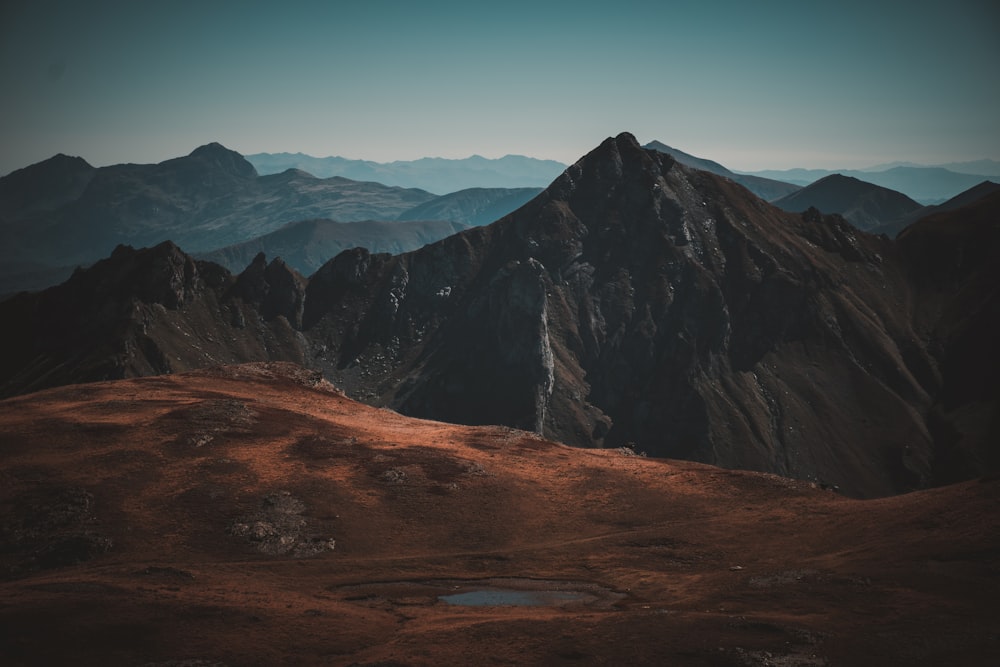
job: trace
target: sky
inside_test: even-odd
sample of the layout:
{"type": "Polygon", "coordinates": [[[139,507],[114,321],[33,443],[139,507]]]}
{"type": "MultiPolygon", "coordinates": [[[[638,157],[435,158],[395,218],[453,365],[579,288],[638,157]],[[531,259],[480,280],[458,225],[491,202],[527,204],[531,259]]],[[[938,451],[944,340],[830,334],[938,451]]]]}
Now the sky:
{"type": "Polygon", "coordinates": [[[381,161],[517,154],[572,163],[608,137],[629,130],[642,144],[654,139],[737,170],[794,168],[861,168],[899,160],[927,164],[1000,157],[1000,5],[993,0],[804,2],[783,0],[535,1],[478,2],[369,0],[348,2],[181,0],[0,0],[0,175],[61,153],[81,156],[94,165],[160,162],[215,140],[243,154],[284,151],[381,161]]]}

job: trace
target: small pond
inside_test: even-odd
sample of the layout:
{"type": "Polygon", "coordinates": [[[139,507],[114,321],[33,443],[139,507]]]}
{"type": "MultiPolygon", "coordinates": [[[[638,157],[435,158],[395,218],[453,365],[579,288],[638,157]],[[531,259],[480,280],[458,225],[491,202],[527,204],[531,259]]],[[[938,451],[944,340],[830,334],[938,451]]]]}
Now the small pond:
{"type": "Polygon", "coordinates": [[[492,577],[474,580],[443,579],[361,583],[334,587],[344,596],[344,600],[368,606],[385,607],[418,606],[442,604],[466,607],[530,607],[579,605],[608,607],[625,598],[624,594],[591,582],[535,579],[520,577],[492,577]]]}

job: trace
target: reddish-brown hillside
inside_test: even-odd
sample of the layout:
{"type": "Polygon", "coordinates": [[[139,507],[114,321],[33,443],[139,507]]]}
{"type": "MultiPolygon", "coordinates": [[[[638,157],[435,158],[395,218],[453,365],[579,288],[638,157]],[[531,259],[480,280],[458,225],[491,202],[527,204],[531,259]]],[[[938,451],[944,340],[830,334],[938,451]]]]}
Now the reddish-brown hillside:
{"type": "Polygon", "coordinates": [[[858,501],[775,476],[630,455],[627,450],[576,450],[507,428],[458,426],[412,419],[349,401],[311,372],[286,364],[253,364],[176,375],[63,387],[0,402],[0,648],[5,665],[254,665],[299,664],[367,665],[516,664],[852,665],[993,665],[1000,656],[1000,627],[997,623],[1000,481],[985,480],[874,501],[858,501]],[[462,607],[444,601],[449,594],[501,604],[462,607]]]}

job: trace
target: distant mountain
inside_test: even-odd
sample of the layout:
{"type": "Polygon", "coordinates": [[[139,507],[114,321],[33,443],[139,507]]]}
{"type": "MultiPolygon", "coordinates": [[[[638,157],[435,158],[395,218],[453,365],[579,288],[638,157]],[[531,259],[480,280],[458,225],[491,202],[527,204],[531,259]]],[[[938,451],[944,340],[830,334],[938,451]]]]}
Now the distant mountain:
{"type": "Polygon", "coordinates": [[[841,215],[859,229],[870,230],[923,209],[923,206],[902,194],[852,177],[834,174],[817,181],[794,193],[774,201],[774,205],[791,212],[803,212],[812,207],[824,213],[841,215]]]}
{"type": "Polygon", "coordinates": [[[98,171],[82,158],[60,154],[43,162],[15,171],[0,179],[0,220],[19,220],[33,217],[67,204],[79,198],[98,171]]]}
{"type": "Polygon", "coordinates": [[[1000,177],[1000,161],[987,159],[973,161],[955,162],[928,165],[909,162],[896,162],[873,166],[862,170],[868,172],[881,172],[897,167],[929,168],[927,167],[942,168],[952,172],[963,174],[983,175],[995,177],[1000,177]]]}
{"type": "Polygon", "coordinates": [[[681,164],[729,178],[742,185],[758,196],[767,201],[771,201],[787,195],[797,190],[798,186],[788,182],[757,176],[736,173],[716,162],[707,159],[696,157],[657,141],[652,141],[642,147],[659,151],[672,156],[681,164]]]}
{"type": "Polygon", "coordinates": [[[546,186],[567,167],[560,162],[510,155],[497,159],[490,159],[475,155],[464,159],[426,158],[410,161],[399,161],[384,163],[335,157],[318,158],[300,153],[259,153],[246,156],[261,174],[277,173],[290,168],[300,169],[320,177],[339,176],[362,181],[375,181],[388,185],[426,190],[438,194],[446,194],[470,188],[517,188],[546,186]]]}
{"type": "Polygon", "coordinates": [[[891,237],[895,237],[903,230],[920,219],[928,216],[955,210],[978,203],[983,198],[1000,191],[1000,184],[989,181],[985,181],[957,195],[951,199],[939,205],[923,207],[900,218],[889,221],[871,230],[874,233],[885,234],[891,237]]]}
{"type": "Polygon", "coordinates": [[[330,220],[316,220],[296,221],[268,234],[237,244],[208,252],[194,253],[199,258],[216,262],[235,272],[241,271],[259,252],[272,257],[280,257],[297,270],[305,274],[312,273],[334,256],[350,248],[363,247],[374,253],[400,253],[413,250],[469,227],[491,223],[523,205],[542,190],[534,188],[506,189],[499,188],[489,189],[475,188],[437,197],[404,212],[394,221],[360,221],[343,223],[330,220]]]}
{"type": "Polygon", "coordinates": [[[374,219],[392,220],[415,206],[435,198],[429,192],[335,178],[321,179],[297,170],[259,177],[253,166],[240,155],[217,144],[200,147],[187,156],[152,165],[126,164],[94,169],[81,160],[60,156],[0,178],[0,293],[37,286],[39,278],[64,271],[63,280],[73,266],[88,264],[104,256],[118,244],[154,245],[168,238],[193,251],[208,251],[267,234],[294,220],[329,218],[347,222],[374,219]]]}
{"type": "Polygon", "coordinates": [[[364,247],[375,253],[399,253],[411,251],[467,228],[465,224],[446,220],[337,222],[330,220],[321,219],[292,222],[275,231],[257,238],[208,252],[196,253],[197,258],[215,262],[234,272],[240,272],[259,254],[280,258],[296,270],[307,275],[313,273],[328,261],[343,251],[351,248],[364,247]]]}
{"type": "Polygon", "coordinates": [[[353,249],[341,253],[305,280],[283,262],[259,256],[238,277],[211,263],[192,260],[171,243],[144,251],[124,247],[58,287],[0,302],[8,344],[0,348],[0,395],[72,382],[177,371],[242,360],[286,360],[311,366],[355,398],[416,416],[470,424],[501,424],[528,429],[569,444],[604,447],[633,446],[654,456],[680,458],[819,481],[859,496],[886,495],[1000,470],[995,416],[1000,410],[993,350],[998,331],[998,200],[988,197],[966,218],[919,222],[896,242],[859,231],[835,215],[785,213],[726,178],[686,167],[664,153],[642,149],[630,134],[607,139],[524,206],[491,225],[471,228],[409,253],[394,256],[353,249]]]}
{"type": "Polygon", "coordinates": [[[862,170],[832,170],[810,169],[769,170],[751,172],[752,174],[768,178],[774,178],[805,186],[825,177],[835,174],[852,177],[902,193],[922,204],[928,205],[940,203],[988,179],[985,174],[959,173],[939,167],[896,166],[882,171],[862,170]]]}

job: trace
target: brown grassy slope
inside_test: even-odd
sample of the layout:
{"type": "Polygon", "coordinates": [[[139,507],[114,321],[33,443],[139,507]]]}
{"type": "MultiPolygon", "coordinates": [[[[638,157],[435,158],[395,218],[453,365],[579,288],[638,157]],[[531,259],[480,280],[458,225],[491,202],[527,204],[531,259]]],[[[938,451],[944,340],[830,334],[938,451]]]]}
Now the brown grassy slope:
{"type": "Polygon", "coordinates": [[[565,447],[520,431],[415,420],[346,400],[309,372],[286,364],[252,364],[177,375],[60,388],[0,402],[0,650],[6,664],[607,664],[780,665],[993,664],[1000,655],[997,506],[1000,484],[987,480],[874,501],[858,501],[770,475],[565,447]],[[538,606],[449,607],[437,596],[480,588],[576,591],[582,601],[538,606]]]}

